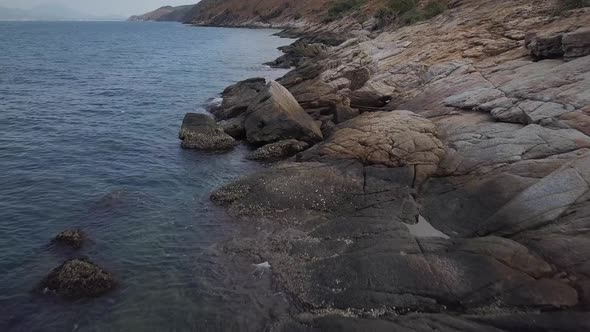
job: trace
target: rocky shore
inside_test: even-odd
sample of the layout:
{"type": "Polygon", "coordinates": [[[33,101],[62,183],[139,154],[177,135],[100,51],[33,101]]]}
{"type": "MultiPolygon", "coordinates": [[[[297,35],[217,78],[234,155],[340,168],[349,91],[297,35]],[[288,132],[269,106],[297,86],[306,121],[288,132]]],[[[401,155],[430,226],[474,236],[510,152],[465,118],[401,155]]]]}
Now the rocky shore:
{"type": "MultiPolygon", "coordinates": [[[[269,262],[277,288],[290,296],[296,311],[287,317],[277,317],[276,329],[291,331],[339,330],[358,331],[590,331],[590,169],[590,8],[572,10],[563,15],[554,15],[554,1],[470,1],[454,1],[447,11],[425,22],[374,33],[359,27],[346,42],[324,42],[339,28],[290,31],[304,37],[273,64],[296,67],[276,82],[257,78],[237,83],[223,91],[223,103],[210,111],[218,122],[214,131],[257,147],[251,159],[276,161],[271,167],[230,183],[214,192],[210,198],[242,222],[259,225],[261,232],[223,243],[224,251],[269,262]],[[417,231],[416,224],[427,225],[427,231],[417,231]]],[[[183,131],[181,137],[199,134],[198,129],[183,131]]]]}

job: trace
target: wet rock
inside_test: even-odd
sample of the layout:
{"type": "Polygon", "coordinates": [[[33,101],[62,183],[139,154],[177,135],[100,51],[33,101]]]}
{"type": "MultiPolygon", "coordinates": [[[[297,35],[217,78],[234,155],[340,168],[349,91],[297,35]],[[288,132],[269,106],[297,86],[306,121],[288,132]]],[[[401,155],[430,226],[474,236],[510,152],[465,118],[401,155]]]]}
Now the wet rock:
{"type": "Polygon", "coordinates": [[[574,58],[590,55],[590,28],[583,28],[564,34],[562,41],[564,56],[565,60],[570,60],[574,58]]]}
{"type": "Polygon", "coordinates": [[[51,242],[56,243],[69,246],[75,249],[81,248],[86,238],[86,236],[82,231],[78,229],[68,230],[59,233],[51,242]]]}
{"type": "Polygon", "coordinates": [[[52,291],[65,298],[72,299],[77,299],[87,297],[97,297],[102,295],[115,288],[117,284],[112,274],[104,270],[97,265],[85,259],[72,259],[65,262],[60,266],[51,271],[49,275],[42,280],[36,290],[43,293],[48,291],[52,291]]]}
{"type": "Polygon", "coordinates": [[[225,89],[222,94],[222,103],[217,107],[210,109],[210,112],[214,115],[217,120],[224,120],[233,118],[245,112],[250,104],[256,100],[257,94],[265,88],[266,82],[265,78],[250,78],[230,86],[225,89]]]}
{"type": "Polygon", "coordinates": [[[186,149],[213,150],[227,150],[231,149],[236,145],[236,141],[230,136],[225,133],[215,122],[213,118],[205,114],[187,113],[184,118],[179,137],[182,141],[182,147],[186,149]]]}
{"type": "Polygon", "coordinates": [[[301,107],[289,91],[276,82],[272,81],[267,84],[266,89],[256,96],[256,101],[248,109],[248,114],[245,124],[246,134],[248,142],[255,144],[266,144],[286,139],[295,139],[311,143],[315,143],[322,140],[323,136],[319,127],[315,122],[301,107]]]}
{"type": "Polygon", "coordinates": [[[278,160],[290,157],[308,148],[310,144],[292,139],[290,139],[268,144],[259,148],[250,154],[247,158],[251,160],[268,161],[278,160]]]}
{"type": "Polygon", "coordinates": [[[525,47],[529,50],[530,54],[538,59],[545,59],[558,58],[563,57],[564,51],[562,46],[562,42],[563,34],[538,35],[535,33],[530,33],[525,36],[525,47]]]}

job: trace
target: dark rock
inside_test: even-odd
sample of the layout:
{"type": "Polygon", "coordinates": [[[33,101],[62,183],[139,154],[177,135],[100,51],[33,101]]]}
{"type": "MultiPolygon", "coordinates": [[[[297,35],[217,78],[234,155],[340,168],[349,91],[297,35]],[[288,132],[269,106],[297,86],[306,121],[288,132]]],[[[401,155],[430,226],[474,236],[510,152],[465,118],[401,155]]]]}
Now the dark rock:
{"type": "Polygon", "coordinates": [[[73,247],[73,248],[77,249],[81,248],[83,244],[86,237],[82,231],[78,229],[72,230],[67,230],[60,233],[54,238],[52,242],[73,247]]]}
{"type": "Polygon", "coordinates": [[[248,109],[248,113],[245,124],[246,134],[248,142],[255,144],[267,144],[286,139],[296,139],[310,143],[314,143],[322,140],[323,136],[319,127],[314,121],[301,107],[289,91],[275,81],[271,81],[267,85],[266,89],[257,96],[256,101],[248,109]]]}
{"type": "Polygon", "coordinates": [[[273,61],[266,64],[272,67],[279,68],[287,68],[299,66],[307,59],[316,57],[327,49],[326,45],[319,43],[310,43],[303,39],[299,39],[291,45],[280,48],[285,54],[273,61]]]}
{"type": "Polygon", "coordinates": [[[251,78],[237,83],[228,87],[223,91],[222,96],[223,99],[221,105],[210,110],[217,120],[226,120],[237,116],[245,112],[250,104],[256,100],[256,97],[260,91],[264,90],[267,81],[263,78],[251,78]]]}
{"type": "Polygon", "coordinates": [[[366,67],[361,67],[345,72],[342,76],[350,81],[350,90],[355,91],[363,87],[367,81],[371,78],[371,71],[366,67]]]}
{"type": "Polygon", "coordinates": [[[220,121],[218,124],[223,130],[227,134],[231,136],[235,139],[244,139],[246,136],[245,128],[245,124],[246,114],[245,113],[229,119],[220,121]]]}
{"type": "Polygon", "coordinates": [[[179,137],[182,141],[182,147],[188,149],[211,150],[227,150],[232,148],[236,145],[236,141],[230,136],[225,133],[216,123],[213,118],[205,114],[187,113],[184,118],[179,137]]]}
{"type": "Polygon", "coordinates": [[[336,124],[339,124],[347,121],[356,117],[361,113],[358,111],[360,110],[345,106],[337,106],[334,111],[334,120],[336,124]]]}
{"type": "Polygon", "coordinates": [[[563,45],[564,57],[566,60],[570,60],[574,58],[579,57],[590,55],[590,28],[583,28],[567,33],[563,35],[562,44],[563,45]]]}
{"type": "Polygon", "coordinates": [[[294,155],[308,148],[310,144],[293,139],[289,139],[269,144],[259,148],[250,154],[247,158],[251,160],[268,161],[283,159],[294,155]]]}
{"type": "Polygon", "coordinates": [[[102,295],[115,288],[117,284],[112,274],[104,270],[95,264],[85,259],[72,259],[65,262],[61,265],[50,272],[50,274],[41,281],[36,290],[43,293],[48,291],[52,291],[63,297],[70,299],[75,299],[87,297],[97,297],[102,295]]]}
{"type": "Polygon", "coordinates": [[[564,55],[564,51],[562,46],[562,42],[563,34],[542,35],[538,35],[534,33],[528,33],[525,37],[525,47],[529,50],[530,54],[538,59],[544,59],[559,58],[564,55]]]}

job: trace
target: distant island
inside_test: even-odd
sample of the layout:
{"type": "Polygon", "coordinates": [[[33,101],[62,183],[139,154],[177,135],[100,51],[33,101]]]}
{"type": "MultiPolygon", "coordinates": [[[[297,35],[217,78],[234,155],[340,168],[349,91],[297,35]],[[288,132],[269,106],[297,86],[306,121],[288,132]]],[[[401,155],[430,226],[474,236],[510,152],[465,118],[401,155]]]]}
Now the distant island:
{"type": "Polygon", "coordinates": [[[136,15],[132,16],[127,19],[129,21],[178,21],[182,22],[191,9],[195,5],[183,5],[181,6],[164,6],[157,9],[153,11],[140,15],[136,15]]]}

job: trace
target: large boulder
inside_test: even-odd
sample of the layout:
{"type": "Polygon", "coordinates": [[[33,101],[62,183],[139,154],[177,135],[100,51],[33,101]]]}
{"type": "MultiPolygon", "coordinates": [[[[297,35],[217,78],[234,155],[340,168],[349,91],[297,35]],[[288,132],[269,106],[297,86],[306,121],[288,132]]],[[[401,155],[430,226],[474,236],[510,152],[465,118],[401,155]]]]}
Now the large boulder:
{"type": "Polygon", "coordinates": [[[319,126],[303,109],[287,89],[275,81],[272,81],[267,84],[266,89],[257,96],[256,100],[248,109],[248,115],[245,122],[245,129],[248,142],[257,145],[272,143],[284,139],[295,139],[311,143],[315,143],[323,139],[322,133],[319,126]]]}
{"type": "Polygon", "coordinates": [[[265,89],[266,81],[264,78],[251,78],[237,83],[228,87],[223,91],[222,96],[223,99],[220,105],[212,107],[209,111],[219,120],[224,120],[233,118],[245,112],[250,104],[255,100],[258,93],[265,89]]]}
{"type": "Polygon", "coordinates": [[[75,299],[87,297],[97,297],[102,295],[115,288],[117,284],[112,274],[106,271],[97,265],[85,259],[72,259],[65,262],[61,265],[50,272],[50,274],[41,281],[36,290],[43,293],[48,291],[52,291],[65,298],[71,299],[75,299]]]}
{"type": "Polygon", "coordinates": [[[219,125],[215,122],[213,118],[205,114],[191,113],[187,113],[184,118],[179,137],[182,141],[182,147],[188,149],[213,150],[227,150],[232,148],[236,145],[236,141],[231,136],[227,135],[219,125]]]}

